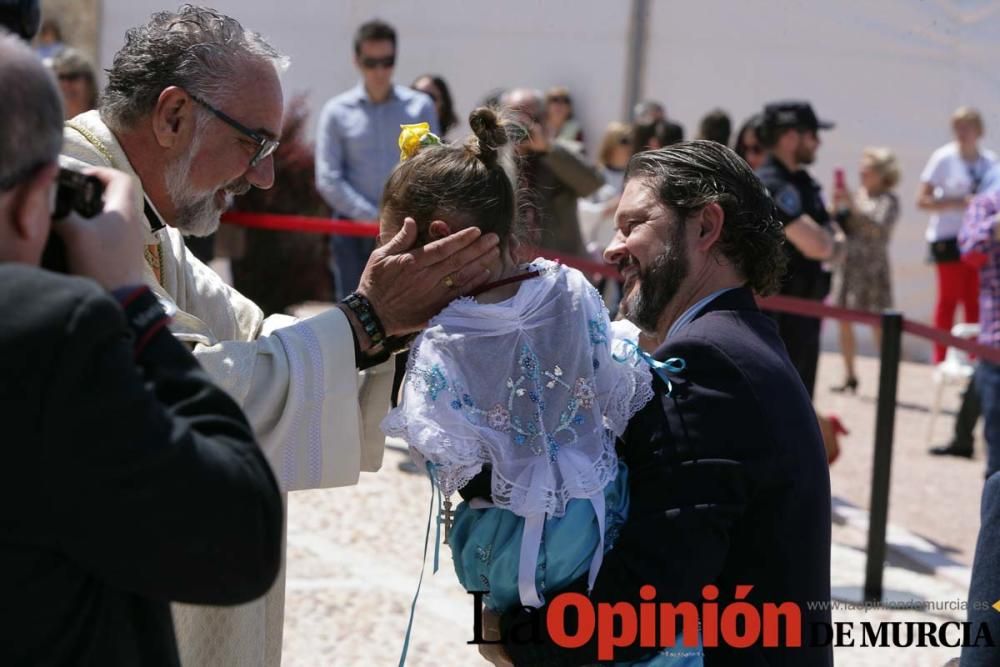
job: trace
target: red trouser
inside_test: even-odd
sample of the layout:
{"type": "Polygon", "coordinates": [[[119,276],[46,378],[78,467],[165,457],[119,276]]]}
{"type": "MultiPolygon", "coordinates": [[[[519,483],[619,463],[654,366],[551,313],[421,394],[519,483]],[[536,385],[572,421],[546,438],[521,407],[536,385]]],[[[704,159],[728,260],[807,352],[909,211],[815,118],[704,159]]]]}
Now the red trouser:
{"type": "MultiPolygon", "coordinates": [[[[965,322],[974,323],[979,321],[979,271],[962,261],[935,263],[938,282],[937,300],[934,313],[934,326],[942,330],[950,332],[958,304],[962,302],[965,322]]],[[[933,358],[934,364],[943,361],[946,347],[935,343],[933,358]]]]}

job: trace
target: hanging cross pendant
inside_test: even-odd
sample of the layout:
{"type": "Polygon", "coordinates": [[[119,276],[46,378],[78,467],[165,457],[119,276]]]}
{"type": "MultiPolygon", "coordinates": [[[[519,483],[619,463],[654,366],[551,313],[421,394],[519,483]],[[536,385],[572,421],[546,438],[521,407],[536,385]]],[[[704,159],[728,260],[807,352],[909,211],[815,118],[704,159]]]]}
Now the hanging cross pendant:
{"type": "Polygon", "coordinates": [[[447,543],[453,523],[454,514],[452,510],[452,504],[449,498],[448,499],[443,500],[443,508],[439,511],[438,520],[444,527],[444,541],[447,543]]]}

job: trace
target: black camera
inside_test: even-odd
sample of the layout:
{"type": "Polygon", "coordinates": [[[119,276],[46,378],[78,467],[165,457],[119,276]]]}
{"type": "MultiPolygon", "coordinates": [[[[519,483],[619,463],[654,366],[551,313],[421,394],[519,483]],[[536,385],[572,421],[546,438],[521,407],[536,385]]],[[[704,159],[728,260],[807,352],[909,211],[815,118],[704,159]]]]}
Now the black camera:
{"type": "MultiPolygon", "coordinates": [[[[54,208],[52,215],[55,225],[73,211],[86,218],[94,217],[103,210],[103,184],[98,178],[67,169],[61,168],[57,178],[54,208]]],[[[68,269],[64,245],[61,238],[55,234],[50,235],[42,255],[41,266],[49,270],[66,273],[68,269]]]]}
{"type": "Polygon", "coordinates": [[[52,216],[55,221],[64,218],[73,211],[84,217],[89,218],[99,214],[103,209],[103,183],[97,178],[61,167],[57,179],[57,188],[55,198],[55,204],[52,216]]]}

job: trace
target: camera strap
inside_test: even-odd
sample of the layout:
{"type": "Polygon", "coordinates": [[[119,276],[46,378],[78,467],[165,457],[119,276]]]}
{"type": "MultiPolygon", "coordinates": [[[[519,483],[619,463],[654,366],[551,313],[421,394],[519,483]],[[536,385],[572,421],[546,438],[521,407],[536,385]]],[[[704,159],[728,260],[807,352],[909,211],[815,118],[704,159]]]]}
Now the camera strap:
{"type": "MultiPolygon", "coordinates": [[[[157,282],[162,284],[162,249],[159,242],[146,246],[144,253],[146,261],[152,270],[157,282]]],[[[144,193],[144,215],[153,234],[166,226],[154,207],[148,197],[144,193]]]]}
{"type": "Polygon", "coordinates": [[[150,230],[155,233],[166,226],[147,197],[144,194],[144,214],[150,226],[150,230]]]}

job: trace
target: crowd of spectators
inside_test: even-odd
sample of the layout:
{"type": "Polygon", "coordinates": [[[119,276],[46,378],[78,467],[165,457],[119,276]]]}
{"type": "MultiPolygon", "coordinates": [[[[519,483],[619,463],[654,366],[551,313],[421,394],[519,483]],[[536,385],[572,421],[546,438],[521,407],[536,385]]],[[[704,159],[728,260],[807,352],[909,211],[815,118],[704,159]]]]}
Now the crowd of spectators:
{"type": "MultiPolygon", "coordinates": [[[[893,307],[889,245],[900,214],[898,161],[891,147],[869,146],[861,153],[853,190],[840,169],[827,196],[808,170],[822,144],[820,131],[833,129],[803,100],[767,102],[733,131],[733,121],[723,109],[711,109],[700,121],[693,139],[730,146],[753,169],[769,194],[785,235],[788,268],[780,293],[819,302],[831,298],[840,307],[876,312],[893,307]]],[[[171,92],[255,141],[245,181],[227,183],[224,194],[244,194],[254,186],[266,191],[275,179],[257,168],[284,142],[292,179],[279,185],[297,192],[306,180],[310,210],[284,213],[317,213],[324,207],[337,219],[359,222],[377,220],[387,177],[400,160],[397,127],[426,123],[430,132],[449,142],[462,133],[448,80],[440,73],[424,73],[406,87],[393,81],[400,45],[395,28],[376,19],[359,27],[351,46],[359,83],[327,101],[317,122],[315,151],[302,152],[304,113],[293,114],[285,132],[251,130],[188,90],[171,92]]],[[[542,90],[519,86],[488,92],[485,101],[514,118],[520,131],[516,145],[516,178],[525,246],[569,260],[598,260],[616,232],[615,215],[624,187],[626,169],[635,154],[684,142],[685,130],[658,100],[642,100],[629,118],[609,121],[593,155],[588,155],[571,89],[561,85],[542,90]]],[[[960,305],[966,322],[979,323],[981,344],[1000,348],[1000,256],[997,219],[1000,208],[1000,161],[981,144],[986,128],[978,110],[962,106],[950,117],[954,140],[934,151],[921,173],[916,205],[929,216],[926,239],[937,282],[933,321],[937,328],[950,331],[960,305]]],[[[48,20],[36,42],[35,53],[57,80],[63,113],[71,128],[91,124],[119,138],[135,131],[134,120],[113,109],[114,94],[101,99],[95,67],[85,53],[65,43],[56,22],[48,20]],[[92,111],[102,106],[101,119],[92,111]]],[[[988,477],[1000,469],[1000,366],[982,359],[964,398],[953,441],[930,450],[934,455],[972,456],[972,429],[980,414],[985,415],[988,477]]],[[[331,236],[328,250],[329,289],[339,301],[357,293],[376,249],[376,239],[359,236],[331,236]]],[[[810,397],[814,392],[819,351],[819,319],[772,312],[792,362],[810,397]]],[[[846,377],[833,391],[857,393],[856,344],[852,327],[844,322],[838,327],[846,377]]],[[[244,592],[211,591],[187,597],[241,601],[261,594],[275,577],[275,562],[267,562],[244,592]]],[[[269,502],[271,532],[280,533],[276,482],[261,468],[257,492],[269,502]]],[[[983,573],[984,562],[996,551],[994,535],[982,533],[974,587],[995,588],[995,579],[983,573]]],[[[235,414],[246,448],[263,462],[249,431],[260,437],[262,420],[235,414]]],[[[826,439],[830,461],[837,456],[836,434],[844,429],[835,417],[817,415],[826,439]]],[[[45,156],[41,180],[22,183],[19,173],[10,177],[17,187],[49,187],[55,174],[55,154],[45,156]]],[[[10,40],[0,45],[38,81],[44,81],[17,42],[10,40]]],[[[594,275],[612,312],[623,296],[620,283],[594,275]]],[[[340,329],[351,327],[356,360],[363,352],[358,343],[358,324],[344,308],[340,329]]],[[[997,479],[994,475],[982,512],[996,515],[997,479]]],[[[159,283],[170,266],[161,249],[157,265],[149,265],[159,283]]],[[[160,175],[168,191],[182,175],[172,172],[160,175]]],[[[121,148],[124,154],[142,144],[133,135],[121,148]]],[[[946,348],[938,343],[933,350],[933,362],[942,362],[946,348]]],[[[211,367],[209,353],[196,349],[200,363],[211,367]]],[[[241,342],[255,345],[260,325],[241,342]]],[[[137,173],[157,161],[135,162],[137,173]]],[[[255,321],[265,315],[250,304],[255,321]]],[[[119,80],[119,98],[130,94],[119,80]]],[[[158,215],[150,194],[144,203],[158,215]]],[[[182,359],[198,375],[194,359],[182,359]]],[[[165,603],[152,610],[163,617],[165,603]]],[[[269,115],[280,120],[279,105],[269,115]]],[[[157,129],[166,137],[169,123],[157,129]]],[[[130,276],[131,288],[142,279],[130,276]]]]}

